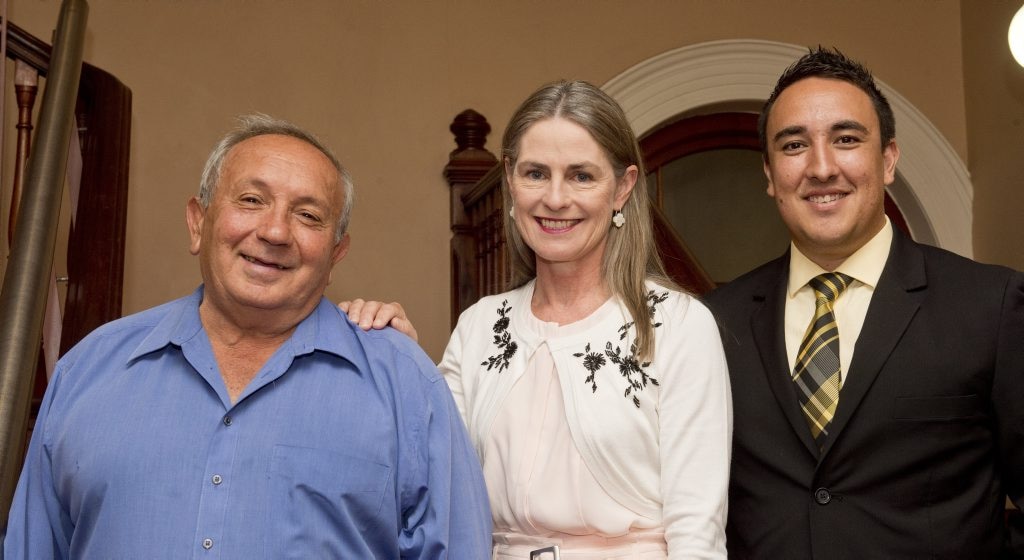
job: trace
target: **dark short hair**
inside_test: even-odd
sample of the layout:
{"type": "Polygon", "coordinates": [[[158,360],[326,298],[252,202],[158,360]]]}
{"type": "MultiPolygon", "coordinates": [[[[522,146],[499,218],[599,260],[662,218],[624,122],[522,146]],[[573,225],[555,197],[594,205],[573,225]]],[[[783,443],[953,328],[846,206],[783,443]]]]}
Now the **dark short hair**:
{"type": "Polygon", "coordinates": [[[811,50],[784,71],[778,80],[774,89],[763,107],[758,122],[758,132],[763,154],[767,159],[768,146],[766,129],[768,117],[777,98],[786,88],[803,79],[815,77],[840,80],[850,83],[864,92],[871,100],[880,124],[881,147],[884,149],[895,136],[895,119],[890,104],[878,88],[870,71],[861,64],[847,57],[837,49],[830,49],[819,46],[811,50]]]}

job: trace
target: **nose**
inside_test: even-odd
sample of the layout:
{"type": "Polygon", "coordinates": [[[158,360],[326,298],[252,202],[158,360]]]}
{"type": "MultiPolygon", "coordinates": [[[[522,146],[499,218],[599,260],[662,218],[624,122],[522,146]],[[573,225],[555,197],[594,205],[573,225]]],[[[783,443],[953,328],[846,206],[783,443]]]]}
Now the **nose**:
{"type": "Polygon", "coordinates": [[[290,242],[291,230],[290,213],[285,209],[272,208],[265,212],[261,219],[256,232],[259,239],[271,245],[285,245],[290,242]]]}
{"type": "Polygon", "coordinates": [[[830,181],[838,175],[838,169],[836,159],[831,145],[826,142],[822,142],[813,146],[810,152],[810,160],[807,167],[807,173],[809,177],[819,182],[825,183],[830,181]]]}
{"type": "Polygon", "coordinates": [[[569,187],[564,179],[556,176],[549,182],[545,188],[542,200],[545,206],[553,210],[557,210],[566,207],[569,203],[570,199],[568,191],[569,187]]]}

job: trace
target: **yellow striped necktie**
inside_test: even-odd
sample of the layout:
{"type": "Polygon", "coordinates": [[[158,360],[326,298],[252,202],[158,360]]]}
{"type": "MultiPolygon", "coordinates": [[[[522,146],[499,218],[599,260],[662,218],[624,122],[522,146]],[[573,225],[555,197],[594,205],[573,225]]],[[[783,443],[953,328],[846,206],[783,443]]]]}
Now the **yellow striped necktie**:
{"type": "Polygon", "coordinates": [[[801,343],[792,377],[796,385],[799,400],[813,437],[819,448],[823,448],[828,436],[829,425],[834,416],[839,399],[841,372],[839,353],[839,334],[832,304],[853,280],[850,276],[833,272],[817,276],[808,282],[815,294],[816,303],[814,316],[801,343]]]}

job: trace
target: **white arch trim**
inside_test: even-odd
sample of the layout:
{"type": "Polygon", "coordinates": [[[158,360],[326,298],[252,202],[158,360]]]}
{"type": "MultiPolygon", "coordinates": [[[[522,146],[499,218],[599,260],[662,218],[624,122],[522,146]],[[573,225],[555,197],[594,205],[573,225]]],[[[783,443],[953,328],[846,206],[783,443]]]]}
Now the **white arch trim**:
{"type": "MultiPolygon", "coordinates": [[[[608,81],[602,88],[621,104],[637,135],[641,136],[677,115],[711,104],[740,101],[763,103],[783,70],[808,50],[804,47],[763,40],[742,39],[706,42],[674,49],[641,62],[608,81]]],[[[889,191],[898,206],[920,208],[920,212],[905,212],[912,233],[923,238],[933,238],[936,245],[968,257],[972,257],[973,188],[966,167],[942,135],[926,117],[894,89],[876,78],[879,87],[889,100],[896,118],[898,142],[901,150],[898,172],[909,188],[909,192],[889,191]]]]}

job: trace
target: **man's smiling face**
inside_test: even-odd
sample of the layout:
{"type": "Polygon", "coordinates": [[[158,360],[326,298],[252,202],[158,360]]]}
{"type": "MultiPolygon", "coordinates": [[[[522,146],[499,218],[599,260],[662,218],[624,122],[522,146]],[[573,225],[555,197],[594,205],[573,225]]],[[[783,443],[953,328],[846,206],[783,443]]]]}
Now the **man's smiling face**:
{"type": "Polygon", "coordinates": [[[871,239],[884,225],[884,188],[893,182],[899,151],[894,140],[882,147],[878,116],[867,94],[854,85],[842,80],[813,77],[795,82],[779,95],[769,113],[766,126],[767,158],[764,168],[768,181],[767,194],[773,198],[796,246],[809,258],[827,270],[831,270],[871,239]]]}
{"type": "Polygon", "coordinates": [[[319,150],[302,140],[282,135],[262,135],[245,140],[233,147],[226,157],[209,207],[203,209],[195,198],[189,202],[188,211],[192,254],[199,254],[205,289],[204,300],[225,312],[261,310],[295,312],[302,318],[315,307],[329,281],[331,269],[347,252],[348,238],[334,239],[343,202],[342,186],[337,170],[319,150]]]}

